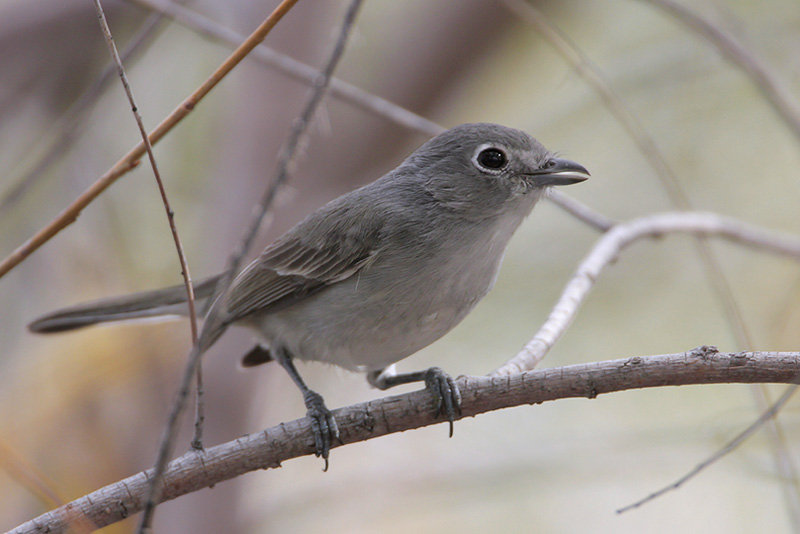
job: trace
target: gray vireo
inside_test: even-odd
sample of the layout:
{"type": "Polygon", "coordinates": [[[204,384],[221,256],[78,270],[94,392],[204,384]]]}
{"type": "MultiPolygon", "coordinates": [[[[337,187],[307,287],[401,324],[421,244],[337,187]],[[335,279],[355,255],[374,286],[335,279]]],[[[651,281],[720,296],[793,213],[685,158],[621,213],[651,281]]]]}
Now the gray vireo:
{"type": "MultiPolygon", "coordinates": [[[[200,336],[201,350],[207,349],[231,323],[256,330],[261,343],[242,359],[245,367],[275,360],[284,367],[301,390],[312,421],[318,455],[327,459],[332,440],[338,437],[337,424],[320,395],[307,388],[291,360],[295,359],[327,362],[355,371],[366,371],[369,383],[381,389],[422,379],[438,398],[438,413],[444,413],[452,425],[461,398],[453,380],[437,367],[417,373],[395,374],[391,365],[432,343],[456,326],[491,289],[511,236],[549,186],[573,184],[588,179],[589,173],[579,164],[556,157],[525,132],[493,124],[463,124],[434,137],[411,154],[399,166],[376,181],[337,198],[304,219],[266,249],[235,278],[227,292],[206,305],[221,314],[221,326],[203,329],[200,336]]],[[[29,324],[33,332],[56,332],[108,321],[188,313],[183,285],[97,301],[51,313],[29,324]]],[[[195,285],[197,302],[207,301],[213,294],[219,275],[195,285]]]]}

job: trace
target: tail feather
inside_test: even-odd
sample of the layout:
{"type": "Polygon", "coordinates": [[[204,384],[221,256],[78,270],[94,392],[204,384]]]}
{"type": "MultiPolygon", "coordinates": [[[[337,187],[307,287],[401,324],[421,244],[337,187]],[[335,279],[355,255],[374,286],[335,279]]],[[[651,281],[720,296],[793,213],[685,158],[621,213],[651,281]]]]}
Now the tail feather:
{"type": "MultiPolygon", "coordinates": [[[[185,286],[181,284],[163,289],[141,292],[128,295],[97,300],[56,311],[39,318],[27,325],[30,331],[38,333],[52,333],[70,330],[105,322],[173,315],[188,315],[188,310],[185,286]]],[[[194,285],[194,290],[196,302],[208,301],[216,286],[221,275],[215,275],[194,285]]]]}

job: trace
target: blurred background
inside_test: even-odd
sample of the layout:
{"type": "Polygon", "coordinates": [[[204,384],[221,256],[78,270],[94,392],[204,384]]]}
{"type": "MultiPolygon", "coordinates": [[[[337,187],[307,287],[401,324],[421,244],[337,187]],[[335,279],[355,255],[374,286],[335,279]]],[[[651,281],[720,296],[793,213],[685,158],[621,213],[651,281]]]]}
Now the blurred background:
{"type": "MultiPolygon", "coordinates": [[[[618,0],[545,2],[374,0],[364,3],[337,77],[447,127],[479,120],[525,129],[549,148],[588,167],[592,179],[562,191],[617,221],[678,208],[658,172],[618,116],[633,117],[654,142],[691,205],[778,230],[800,234],[800,137],[752,79],[700,34],[651,1],[618,0]],[[605,84],[598,90],[535,23],[533,6],[567,46],[584,54],[605,84]],[[607,106],[609,90],[626,111],[607,106]]],[[[797,532],[797,481],[790,470],[778,470],[770,433],[764,431],[685,486],[639,509],[618,516],[614,511],[674,481],[749,425],[760,414],[753,388],[740,385],[652,389],[515,408],[458,422],[451,440],[444,424],[335,449],[327,474],[315,457],[287,461],[281,469],[253,473],[159,506],[154,527],[161,532],[229,533],[298,532],[797,532]]],[[[54,336],[33,336],[25,324],[45,312],[84,300],[180,283],[180,268],[150,167],[145,162],[92,203],[72,225],[0,280],[0,526],[5,531],[55,506],[152,466],[160,433],[191,341],[187,321],[105,327],[54,336]]],[[[117,78],[93,90],[110,60],[91,3],[77,0],[7,0],[0,7],[0,255],[5,256],[48,222],[137,142],[139,135],[117,78]]],[[[307,85],[248,57],[155,150],[195,280],[222,270],[275,166],[276,156],[307,95],[307,85]]],[[[634,245],[604,274],[567,334],[541,364],[545,367],[681,351],[706,343],[737,351],[740,346],[690,237],[676,236],[634,245]]],[[[598,238],[598,232],[544,201],[513,239],[495,289],[456,331],[398,365],[402,372],[438,365],[453,375],[489,373],[518,351],[543,321],[575,267],[598,238]]],[[[329,95],[318,114],[298,169],[280,195],[255,252],[323,203],[392,169],[429,136],[329,95]]],[[[230,330],[205,358],[208,446],[305,415],[301,397],[283,371],[273,364],[242,372],[237,361],[253,344],[249,332],[230,330]]],[[[188,26],[164,19],[145,35],[125,66],[146,125],[151,129],[205,79],[232,50],[188,26]]],[[[800,281],[798,264],[719,241],[711,244],[758,350],[796,350],[800,343],[800,281]]],[[[800,104],[800,7],[796,1],[704,0],[691,8],[741,44],[780,84],[795,111],[800,104]]],[[[329,55],[348,1],[300,1],[265,41],[267,46],[318,69],[329,55]]],[[[271,0],[196,0],[185,5],[220,27],[248,35],[278,2],[271,0]]],[[[333,408],[381,397],[360,376],[322,365],[300,365],[300,371],[333,408]]],[[[136,2],[103,2],[117,43],[123,49],[153,22],[152,11],[136,2]]],[[[794,401],[780,414],[781,445],[798,462],[798,403],[794,401]]],[[[133,532],[136,515],[103,531],[133,532]]],[[[177,453],[189,446],[189,419],[177,453]]],[[[768,387],[765,394],[774,399],[784,388],[768,387]]]]}

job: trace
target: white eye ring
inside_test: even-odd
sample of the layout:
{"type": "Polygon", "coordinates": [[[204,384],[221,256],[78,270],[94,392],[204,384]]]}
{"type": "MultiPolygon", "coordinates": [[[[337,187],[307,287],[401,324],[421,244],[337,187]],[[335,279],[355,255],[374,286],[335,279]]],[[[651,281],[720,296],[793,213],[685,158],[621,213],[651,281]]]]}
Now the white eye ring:
{"type": "Polygon", "coordinates": [[[508,164],[508,157],[504,150],[492,144],[487,143],[478,147],[475,152],[472,159],[473,164],[481,171],[493,174],[501,174],[508,164]]]}

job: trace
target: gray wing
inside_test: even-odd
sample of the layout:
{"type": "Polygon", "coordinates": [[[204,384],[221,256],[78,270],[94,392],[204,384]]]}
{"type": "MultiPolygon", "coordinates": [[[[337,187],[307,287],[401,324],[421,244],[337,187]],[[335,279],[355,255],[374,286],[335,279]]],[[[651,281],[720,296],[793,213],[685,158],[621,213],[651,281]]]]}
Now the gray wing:
{"type": "Polygon", "coordinates": [[[382,218],[373,207],[356,202],[345,202],[347,195],[322,208],[291,229],[281,238],[269,247],[234,280],[226,298],[225,322],[230,323],[252,314],[272,313],[304,299],[329,285],[348,278],[373,261],[380,250],[382,218]]]}

